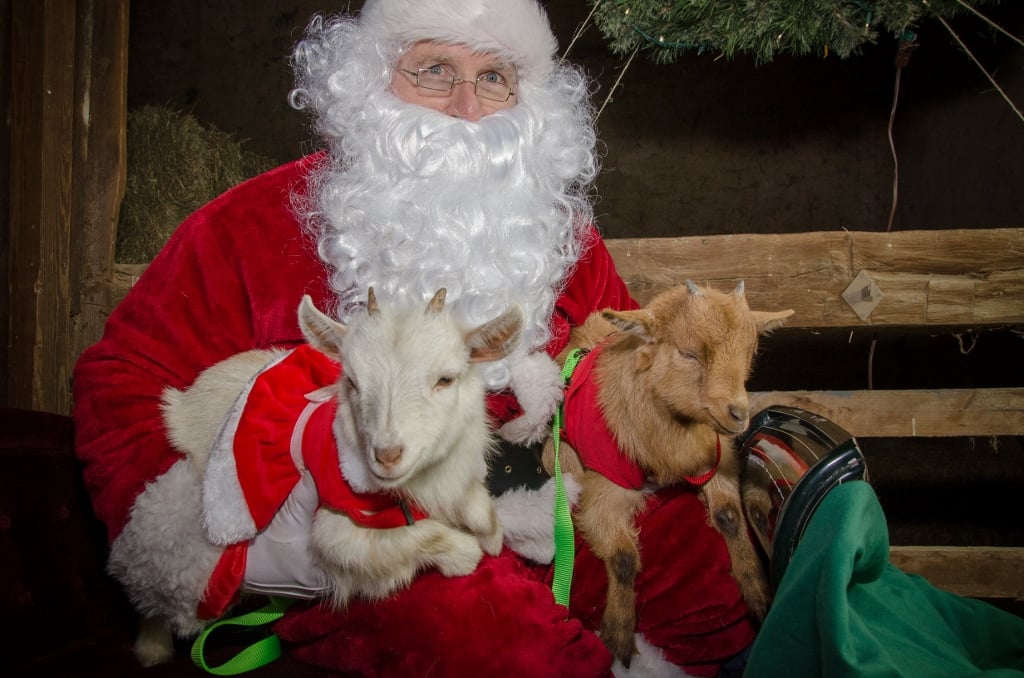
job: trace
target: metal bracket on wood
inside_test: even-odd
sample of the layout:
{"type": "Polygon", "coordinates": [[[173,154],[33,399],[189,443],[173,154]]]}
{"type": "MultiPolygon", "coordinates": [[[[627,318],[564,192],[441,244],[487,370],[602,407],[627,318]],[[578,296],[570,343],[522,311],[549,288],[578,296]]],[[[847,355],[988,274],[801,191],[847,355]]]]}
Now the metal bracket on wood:
{"type": "Polygon", "coordinates": [[[866,271],[862,270],[849,285],[843,293],[842,297],[862,321],[867,321],[873,311],[880,302],[884,296],[881,290],[866,271]]]}

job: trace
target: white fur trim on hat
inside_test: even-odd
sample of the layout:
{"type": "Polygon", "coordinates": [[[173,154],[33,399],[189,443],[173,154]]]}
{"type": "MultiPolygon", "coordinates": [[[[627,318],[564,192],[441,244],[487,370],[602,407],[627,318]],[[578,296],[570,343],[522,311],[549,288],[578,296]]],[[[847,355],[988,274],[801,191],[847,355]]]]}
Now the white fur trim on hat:
{"type": "Polygon", "coordinates": [[[557,44],[545,12],[536,0],[366,0],[361,13],[361,25],[381,38],[409,43],[425,40],[462,44],[476,51],[497,53],[516,64],[520,79],[542,80],[551,72],[557,44]]]}

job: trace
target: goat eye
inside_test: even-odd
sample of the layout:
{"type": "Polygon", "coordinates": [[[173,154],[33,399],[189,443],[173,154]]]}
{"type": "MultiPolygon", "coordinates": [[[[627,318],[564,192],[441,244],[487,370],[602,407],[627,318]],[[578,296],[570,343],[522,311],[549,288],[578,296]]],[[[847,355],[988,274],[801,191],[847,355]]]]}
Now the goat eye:
{"type": "Polygon", "coordinates": [[[450,376],[441,376],[437,381],[435,385],[435,389],[438,390],[446,388],[450,386],[455,382],[455,378],[450,376]]]}
{"type": "Polygon", "coordinates": [[[688,351],[683,350],[678,348],[678,352],[681,357],[687,360],[691,360],[693,361],[700,362],[699,357],[695,353],[688,351]]]}
{"type": "Polygon", "coordinates": [[[354,392],[358,392],[359,390],[358,386],[352,377],[346,375],[345,380],[349,389],[354,392]]]}

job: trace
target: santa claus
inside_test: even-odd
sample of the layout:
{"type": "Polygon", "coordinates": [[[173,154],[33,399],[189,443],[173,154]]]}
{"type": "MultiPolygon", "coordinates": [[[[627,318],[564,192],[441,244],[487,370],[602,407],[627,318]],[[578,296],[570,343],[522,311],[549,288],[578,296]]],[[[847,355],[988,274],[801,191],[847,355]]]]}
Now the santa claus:
{"type": "MultiPolygon", "coordinates": [[[[551,358],[565,346],[569,330],[596,309],[635,307],[592,223],[591,186],[598,169],[588,80],[580,70],[560,60],[545,12],[534,0],[367,0],[359,15],[313,19],[294,53],[293,106],[311,111],[326,148],[234,188],[187,218],[109,320],[103,338],[81,356],[74,373],[76,443],[96,512],[108,527],[111,543],[133,540],[133,516],[143,503],[152,511],[163,499],[150,490],[178,461],[161,424],[160,399],[165,387],[186,388],[207,366],[246,349],[302,343],[294,311],[304,293],[343,320],[359,307],[371,285],[380,299],[429,299],[439,287],[467,326],[484,322],[515,302],[529,319],[521,347],[487,372],[489,413],[502,438],[527,444],[541,439],[561,393],[558,371],[551,358]]],[[[570,609],[556,605],[550,587],[551,568],[507,549],[498,557],[486,556],[473,575],[452,579],[427,571],[408,588],[381,602],[353,602],[341,611],[318,603],[321,580],[305,548],[317,495],[301,483],[262,532],[230,561],[211,556],[193,585],[203,592],[203,615],[214,620],[246,590],[311,599],[292,607],[275,629],[299,659],[354,675],[481,675],[606,676],[613,660],[596,634],[604,604],[605,568],[584,546],[577,549],[570,609]]],[[[755,632],[738,592],[722,538],[707,523],[704,508],[692,489],[668,488],[653,493],[637,523],[645,568],[636,581],[639,631],[652,661],[680,667],[692,675],[713,675],[751,643],[755,632]]],[[[168,552],[174,552],[173,529],[168,528],[168,552]]]]}

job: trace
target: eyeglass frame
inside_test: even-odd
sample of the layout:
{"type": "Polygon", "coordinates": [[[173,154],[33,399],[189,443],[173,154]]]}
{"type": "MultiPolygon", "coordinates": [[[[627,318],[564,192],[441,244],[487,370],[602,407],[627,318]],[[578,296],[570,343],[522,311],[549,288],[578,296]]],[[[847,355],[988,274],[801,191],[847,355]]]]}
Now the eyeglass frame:
{"type": "Polygon", "coordinates": [[[459,78],[453,72],[451,81],[447,90],[442,90],[425,86],[420,83],[420,74],[431,70],[434,66],[427,67],[411,70],[397,66],[396,70],[414,77],[416,86],[429,91],[451,93],[457,84],[466,83],[474,83],[474,94],[486,100],[501,103],[507,102],[513,96],[517,94],[513,85],[507,85],[509,90],[508,95],[502,100],[494,99],[480,94],[477,90],[480,81],[486,74],[481,74],[474,80],[459,78]]]}

